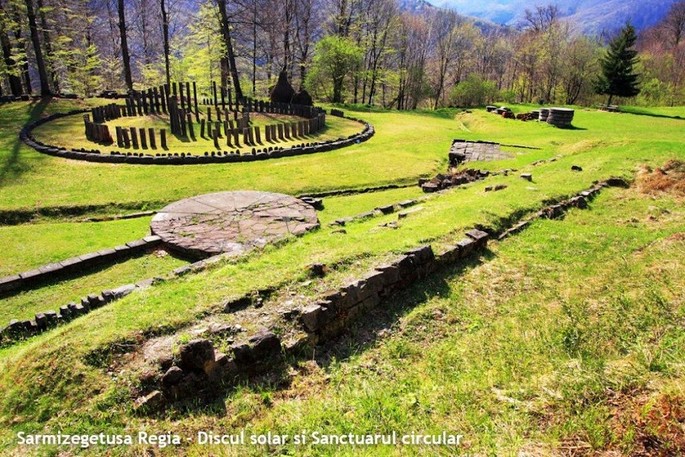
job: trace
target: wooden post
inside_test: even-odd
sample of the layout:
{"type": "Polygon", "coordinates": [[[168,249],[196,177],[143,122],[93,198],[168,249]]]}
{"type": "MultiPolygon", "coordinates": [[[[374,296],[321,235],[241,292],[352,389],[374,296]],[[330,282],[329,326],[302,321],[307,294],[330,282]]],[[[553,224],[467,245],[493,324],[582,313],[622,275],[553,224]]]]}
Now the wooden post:
{"type": "Polygon", "coordinates": [[[164,85],[160,87],[161,102],[162,110],[166,115],[167,111],[168,89],[169,88],[165,85],[164,85]]]}
{"type": "Polygon", "coordinates": [[[181,111],[180,109],[178,115],[180,122],[180,135],[184,137],[187,137],[185,110],[181,109],[181,111]]]}
{"type": "Polygon", "coordinates": [[[124,146],[124,144],[122,132],[122,127],[118,126],[116,126],[116,131],[117,145],[118,147],[123,148],[124,146]]]}
{"type": "Polygon", "coordinates": [[[219,132],[217,128],[216,130],[213,131],[212,136],[214,144],[216,150],[221,150],[221,148],[218,141],[219,136],[219,132]]]}
{"type": "Polygon", "coordinates": [[[151,150],[152,149],[157,149],[156,141],[155,137],[155,133],[154,128],[150,128],[149,127],[148,132],[150,143],[151,150]]]}
{"type": "Polygon", "coordinates": [[[146,129],[144,128],[139,128],[140,142],[142,149],[147,149],[147,144],[146,129]]]}
{"type": "Polygon", "coordinates": [[[135,127],[130,127],[131,138],[133,147],[135,149],[139,149],[139,144],[138,140],[137,131],[135,127]]]}
{"type": "Polygon", "coordinates": [[[168,150],[167,144],[167,140],[166,129],[160,129],[160,140],[161,146],[164,150],[168,150]]]}
{"type": "Polygon", "coordinates": [[[205,138],[205,120],[204,118],[199,121],[200,123],[200,127],[201,135],[200,133],[201,138],[205,138]]]}
{"type": "Polygon", "coordinates": [[[200,122],[200,115],[198,106],[197,91],[197,85],[195,81],[193,81],[193,85],[194,103],[195,112],[196,122],[200,122]]]}
{"type": "Polygon", "coordinates": [[[192,114],[188,113],[187,116],[187,125],[190,138],[194,141],[196,141],[196,140],[192,119],[192,114]]]}

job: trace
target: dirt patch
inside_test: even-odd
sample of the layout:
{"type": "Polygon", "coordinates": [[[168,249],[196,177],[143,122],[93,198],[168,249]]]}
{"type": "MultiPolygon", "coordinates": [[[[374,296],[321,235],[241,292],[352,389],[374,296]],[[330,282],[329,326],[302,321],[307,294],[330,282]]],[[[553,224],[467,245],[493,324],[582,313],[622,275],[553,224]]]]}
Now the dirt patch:
{"type": "Polygon", "coordinates": [[[646,194],[653,195],[661,193],[670,193],[678,196],[685,197],[685,161],[675,160],[669,160],[664,166],[654,169],[647,166],[643,167],[638,174],[636,183],[639,191],[646,194]]]}
{"type": "Polygon", "coordinates": [[[612,421],[612,427],[616,436],[633,436],[629,455],[636,456],[664,456],[685,455],[685,397],[666,394],[662,394],[648,399],[643,397],[633,398],[624,398],[615,404],[615,414],[612,421]]]}

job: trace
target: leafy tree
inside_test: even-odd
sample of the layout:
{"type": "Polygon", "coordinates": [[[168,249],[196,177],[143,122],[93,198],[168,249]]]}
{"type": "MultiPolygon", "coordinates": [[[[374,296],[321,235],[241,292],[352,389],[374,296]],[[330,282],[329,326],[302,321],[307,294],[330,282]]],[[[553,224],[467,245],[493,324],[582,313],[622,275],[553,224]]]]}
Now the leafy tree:
{"type": "Polygon", "coordinates": [[[318,87],[325,86],[328,81],[332,81],[332,91],[331,102],[336,103],[343,102],[343,89],[346,76],[353,72],[361,63],[363,56],[363,50],[351,39],[335,35],[331,35],[323,38],[317,43],[311,68],[307,77],[307,87],[313,91],[318,87]]]}
{"type": "Polygon", "coordinates": [[[634,27],[628,24],[621,31],[621,33],[610,43],[608,51],[601,61],[601,66],[602,72],[596,84],[596,92],[600,94],[609,95],[607,105],[611,104],[613,96],[628,97],[634,97],[640,93],[638,78],[638,74],[634,73],[634,66],[638,60],[636,50],[632,49],[637,39],[634,27]]]}
{"type": "Polygon", "coordinates": [[[498,91],[494,82],[483,79],[476,75],[469,75],[466,80],[456,85],[452,91],[451,98],[452,103],[458,106],[464,107],[481,106],[493,101],[498,95],[498,91]]]}

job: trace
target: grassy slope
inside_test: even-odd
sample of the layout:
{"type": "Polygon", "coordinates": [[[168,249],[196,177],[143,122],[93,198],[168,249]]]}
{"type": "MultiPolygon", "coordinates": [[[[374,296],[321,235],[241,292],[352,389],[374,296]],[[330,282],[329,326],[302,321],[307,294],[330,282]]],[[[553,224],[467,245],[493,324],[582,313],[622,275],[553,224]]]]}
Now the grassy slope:
{"type": "Polygon", "coordinates": [[[172,257],[164,252],[154,253],[107,266],[101,269],[92,270],[83,276],[48,283],[40,287],[21,292],[15,295],[0,300],[0,326],[4,325],[12,319],[32,319],[37,312],[54,311],[59,311],[59,307],[73,301],[79,303],[81,298],[93,293],[99,294],[102,290],[111,289],[129,283],[135,283],[141,280],[168,274],[174,269],[188,262],[172,257]]]}
{"type": "Polygon", "coordinates": [[[75,223],[59,222],[35,224],[24,224],[16,226],[0,226],[0,242],[3,248],[0,254],[0,277],[28,270],[41,265],[66,259],[70,257],[113,247],[149,235],[150,217],[105,222],[75,223]]]}
{"type": "MultiPolygon", "coordinates": [[[[576,125],[588,130],[562,131],[543,125],[507,121],[482,113],[460,116],[457,121],[424,114],[364,113],[359,116],[372,121],[380,131],[370,143],[330,154],[261,164],[264,168],[288,166],[290,178],[278,172],[269,176],[269,188],[285,192],[308,187],[308,182],[319,182],[322,166],[328,179],[316,188],[355,187],[365,182],[375,169],[379,175],[396,174],[387,180],[400,180],[436,169],[436,164],[443,164],[450,137],[475,137],[543,147],[541,151],[526,151],[506,163],[487,164],[492,168],[519,167],[538,159],[561,155],[561,160],[532,168],[536,180],[532,185],[515,177],[492,179],[492,183],[505,182],[510,188],[498,193],[483,193],[483,183],[435,197],[420,206],[425,208],[404,221],[398,230],[377,230],[376,225],[393,218],[387,217],[348,226],[346,236],[332,234],[326,229],[233,265],[163,285],[130,297],[71,324],[23,344],[0,351],[0,386],[7,395],[0,405],[0,423],[13,428],[32,429],[56,426],[49,418],[58,414],[60,426],[73,430],[124,429],[129,422],[126,381],[112,382],[102,370],[84,364],[84,357],[89,351],[131,338],[140,330],[192,321],[195,316],[231,296],[261,286],[280,283],[301,277],[304,265],[316,261],[331,263],[352,256],[377,255],[448,235],[477,223],[491,223],[514,212],[538,207],[544,200],[570,194],[609,174],[630,174],[643,160],[658,164],[670,157],[682,156],[682,147],[678,142],[683,123],[677,120],[631,115],[605,117],[605,113],[578,113],[576,125]],[[582,175],[569,172],[571,163],[584,166],[582,175]],[[45,368],[49,372],[37,380],[36,375],[45,368]],[[67,418],[59,412],[73,410],[67,418]]],[[[110,172],[126,175],[127,192],[116,192],[96,178],[91,167],[79,176],[96,192],[82,194],[60,186],[52,204],[62,198],[71,203],[125,201],[133,195],[151,200],[172,198],[180,192],[199,193],[219,184],[212,172],[186,190],[165,186],[151,188],[136,170],[143,168],[158,182],[176,182],[181,172],[197,177],[195,167],[109,167],[110,172]]],[[[356,213],[413,195],[410,189],[339,198],[329,205],[330,215],[322,214],[322,220],[356,213]]],[[[244,422],[261,414],[254,404],[261,396],[249,390],[230,399],[230,409],[243,408],[237,416],[244,422]]],[[[3,208],[10,200],[27,202],[36,188],[33,180],[13,179],[8,189],[2,189],[3,208]]],[[[44,173],[59,174],[78,164],[47,158],[46,167],[32,167],[26,174],[38,179],[59,179],[44,173]]],[[[345,363],[330,367],[333,378],[353,368],[345,363]]],[[[267,180],[262,176],[251,176],[254,189],[267,180]]],[[[29,151],[24,154],[28,160],[44,162],[29,151]]],[[[445,409],[441,420],[448,420],[454,413],[445,409]]],[[[441,379],[448,379],[448,373],[437,373],[441,379]]],[[[567,238],[562,234],[551,246],[567,238]]],[[[217,174],[229,169],[216,166],[217,174]]],[[[241,186],[230,180],[222,184],[241,186]]],[[[542,271],[554,273],[551,265],[542,271]]],[[[436,329],[426,322],[429,333],[436,329]]],[[[399,340],[399,346],[412,343],[399,340]]],[[[211,420],[202,415],[203,424],[211,420]]],[[[310,419],[320,413],[312,411],[310,419]]],[[[194,420],[185,420],[191,427],[194,420]]]]}
{"type": "MultiPolygon", "coordinates": [[[[392,311],[399,313],[376,327],[358,328],[359,334],[374,333],[390,323],[393,335],[368,343],[364,351],[353,350],[350,359],[332,360],[329,366],[302,365],[291,386],[264,394],[241,392],[226,401],[227,413],[218,417],[209,414],[190,422],[193,426],[227,431],[246,422],[257,432],[275,431],[292,435],[303,430],[322,430],[327,433],[388,433],[393,430],[438,433],[445,430],[466,435],[464,451],[492,455],[515,455],[522,450],[534,453],[612,449],[630,456],[644,443],[636,439],[632,415],[648,418],[656,400],[665,396],[676,404],[685,400],[685,374],[682,363],[685,347],[685,330],[679,323],[685,316],[685,280],[680,273],[685,247],[685,213],[681,202],[666,197],[657,201],[630,191],[613,190],[595,200],[590,211],[573,211],[564,221],[540,221],[519,236],[494,246],[491,258],[481,265],[470,265],[462,275],[458,270],[437,278],[403,295],[392,311]],[[638,394],[643,402],[635,406],[628,401],[638,394]]],[[[338,455],[372,455],[395,454],[392,448],[336,449],[338,455]]],[[[666,438],[664,430],[650,430],[654,437],[666,438]]]]}

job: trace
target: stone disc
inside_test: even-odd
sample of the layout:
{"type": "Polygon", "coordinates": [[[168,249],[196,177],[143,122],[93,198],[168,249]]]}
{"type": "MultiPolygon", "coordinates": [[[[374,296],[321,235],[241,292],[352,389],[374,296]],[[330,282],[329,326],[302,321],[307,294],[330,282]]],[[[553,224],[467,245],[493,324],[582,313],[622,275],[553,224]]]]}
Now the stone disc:
{"type": "Polygon", "coordinates": [[[161,237],[170,249],[177,251],[188,256],[199,258],[225,253],[240,255],[256,247],[262,247],[269,243],[289,235],[300,235],[319,226],[316,212],[312,206],[296,198],[283,194],[253,191],[229,191],[202,195],[178,201],[165,207],[152,219],[151,226],[152,233],[161,237]]]}

